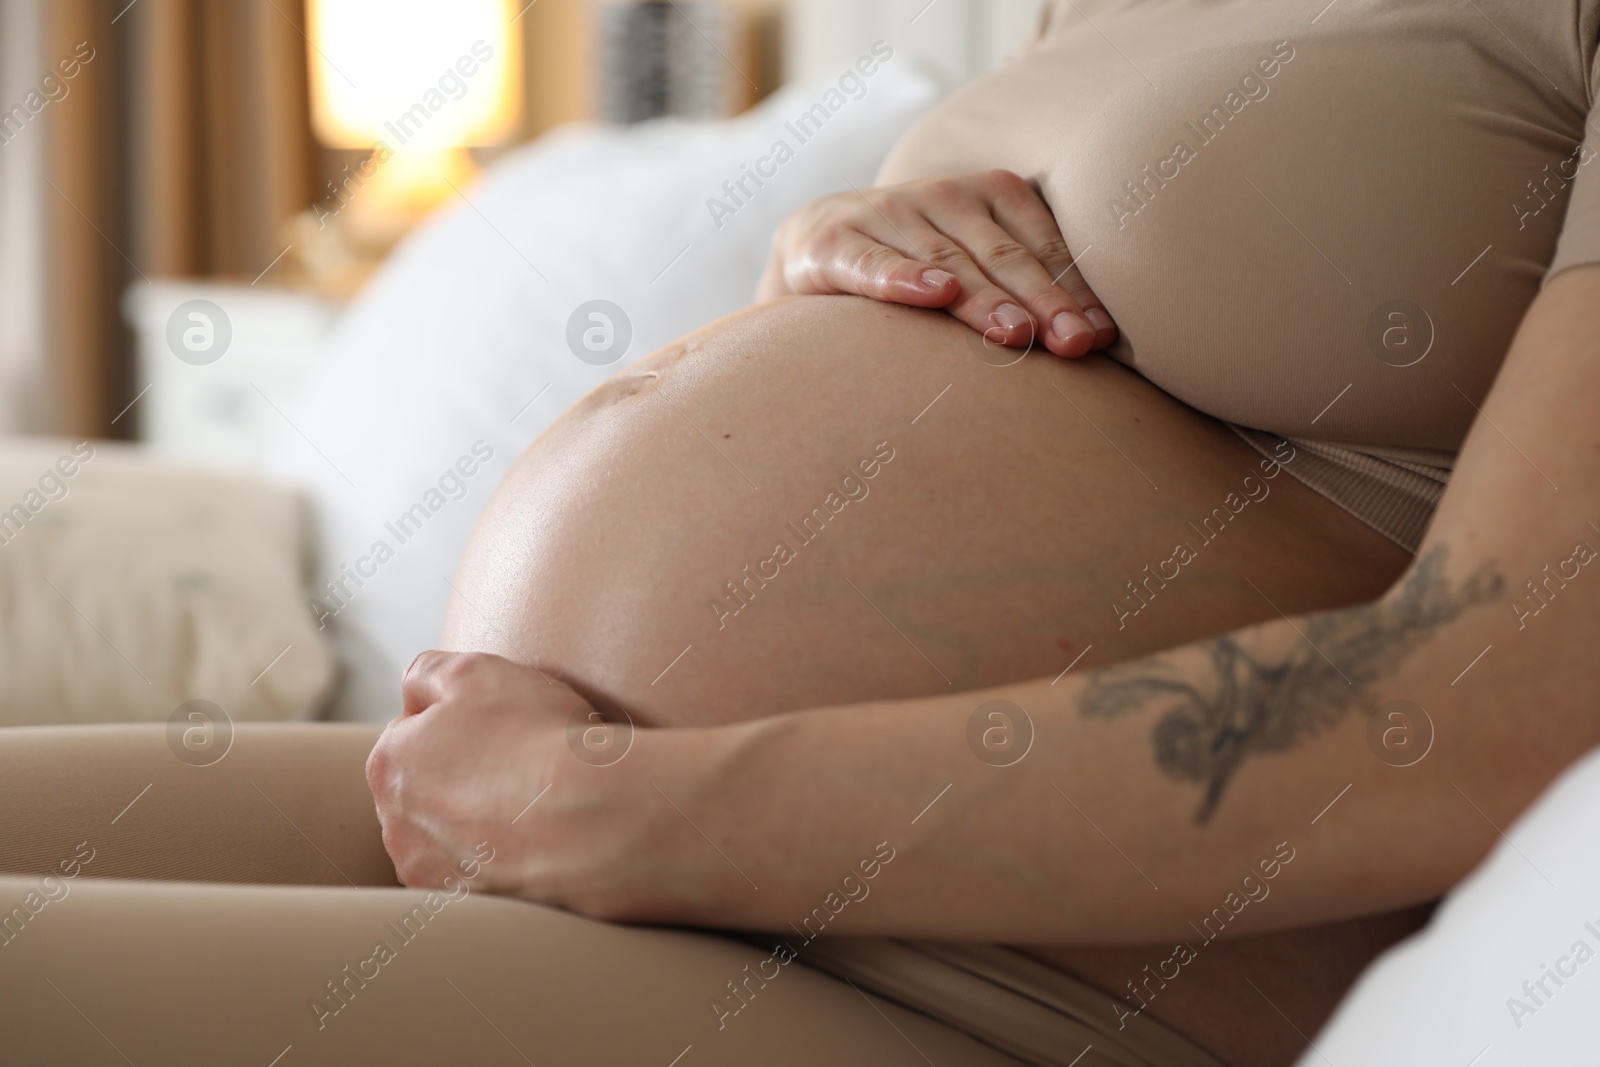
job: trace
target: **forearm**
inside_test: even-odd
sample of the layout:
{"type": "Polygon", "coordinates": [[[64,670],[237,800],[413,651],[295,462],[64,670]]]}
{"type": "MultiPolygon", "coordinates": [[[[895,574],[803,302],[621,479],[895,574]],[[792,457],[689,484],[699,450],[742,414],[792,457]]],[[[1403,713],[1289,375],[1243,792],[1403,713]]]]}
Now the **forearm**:
{"type": "Polygon", "coordinates": [[[841,909],[831,929],[856,933],[1035,942],[1145,942],[1178,935],[1232,898],[1282,890],[1256,929],[1324,921],[1432,899],[1472,867],[1506,824],[1570,758],[1600,738],[1533,732],[1506,711],[1528,692],[1525,660],[1467,664],[1515,624],[1497,567],[1434,554],[1380,603],[1264,625],[1095,673],[948,697],[810,711],[709,731],[662,731],[658,740],[676,749],[675,766],[688,770],[670,819],[654,848],[673,853],[677,888],[651,900],[662,920],[781,930],[847,892],[842,879],[887,843],[896,856],[866,888],[878,899],[841,909]],[[1025,756],[1006,768],[984,762],[969,739],[973,711],[995,699],[1025,708],[1035,736],[1025,756]],[[1386,716],[1397,707],[1411,715],[1405,725],[1386,716]]]}
{"type": "MultiPolygon", "coordinates": [[[[1462,774],[1459,744],[1441,744],[1417,766],[1397,772],[1366,745],[1366,713],[1347,684],[1283,621],[1108,671],[948,697],[806,712],[705,732],[719,737],[664,736],[669,744],[704,746],[715,766],[699,766],[679,804],[727,856],[718,856],[694,830],[660,838],[659,846],[696,857],[689,912],[658,916],[668,920],[780,929],[806,915],[884,840],[897,856],[872,886],[879,901],[844,910],[836,928],[861,933],[1039,942],[1147,941],[1181,933],[1276,853],[1297,856],[1279,882],[1295,886],[1273,913],[1276,925],[1291,925],[1433,897],[1483,852],[1495,833],[1447,783],[1462,774]],[[989,766],[967,743],[972,712],[996,698],[1025,708],[1036,734],[1029,751],[1014,766],[989,766]],[[1285,711],[1263,694],[1222,694],[1217,665],[1228,658],[1235,673],[1283,673],[1281,692],[1315,689],[1285,711]],[[1138,689],[1156,679],[1203,695],[1138,698],[1138,689]],[[1353,786],[1321,820],[1311,822],[1349,784],[1353,786]]],[[[1357,661],[1343,667],[1367,697],[1417,693],[1421,673],[1466,663],[1467,621],[1437,638],[1438,649],[1372,682],[1357,661]]],[[[1318,618],[1322,630],[1371,627],[1366,608],[1318,618]]],[[[1434,703],[1435,726],[1447,715],[1434,703]]]]}

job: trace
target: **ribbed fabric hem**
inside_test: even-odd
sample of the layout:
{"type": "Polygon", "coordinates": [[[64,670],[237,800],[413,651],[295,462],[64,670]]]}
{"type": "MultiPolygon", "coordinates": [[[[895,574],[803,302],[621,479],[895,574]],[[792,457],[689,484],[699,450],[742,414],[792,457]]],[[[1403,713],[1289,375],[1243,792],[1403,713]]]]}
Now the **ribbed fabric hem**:
{"type": "Polygon", "coordinates": [[[965,1033],[1033,1067],[1226,1067],[1223,1063],[1165,1025],[1070,976],[999,945],[837,938],[811,941],[798,954],[798,961],[893,1001],[965,1033]]]}
{"type": "Polygon", "coordinates": [[[1286,442],[1293,448],[1294,458],[1281,466],[1298,480],[1415,555],[1452,472],[1444,468],[1385,458],[1323,443],[1290,438],[1227,423],[1240,438],[1268,458],[1281,462],[1281,446],[1286,442]]]}

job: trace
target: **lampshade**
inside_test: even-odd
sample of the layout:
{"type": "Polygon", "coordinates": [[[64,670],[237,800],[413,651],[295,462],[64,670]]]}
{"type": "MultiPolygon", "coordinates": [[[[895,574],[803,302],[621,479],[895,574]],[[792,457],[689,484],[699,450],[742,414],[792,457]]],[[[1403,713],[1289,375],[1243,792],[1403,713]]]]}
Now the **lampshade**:
{"type": "Polygon", "coordinates": [[[517,32],[515,0],[307,0],[308,56],[314,131],[326,146],[342,148],[371,148],[381,141],[394,150],[402,144],[430,150],[501,143],[517,132],[521,121],[521,42],[517,32]]]}

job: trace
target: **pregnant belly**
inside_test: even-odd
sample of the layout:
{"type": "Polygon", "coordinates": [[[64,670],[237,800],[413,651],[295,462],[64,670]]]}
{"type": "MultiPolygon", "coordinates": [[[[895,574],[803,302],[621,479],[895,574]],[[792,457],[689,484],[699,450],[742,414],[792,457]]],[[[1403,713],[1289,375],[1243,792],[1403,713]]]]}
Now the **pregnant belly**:
{"type": "Polygon", "coordinates": [[[514,465],[484,510],[462,560],[444,632],[448,644],[561,665],[573,679],[652,722],[683,724],[729,721],[801,708],[969,689],[1055,674],[1083,652],[1082,668],[1141,655],[1271,617],[1272,609],[1235,575],[1249,571],[1288,613],[1346,605],[1380,594],[1408,562],[1407,554],[1289,477],[1262,472],[1262,458],[1230,432],[1109,361],[1034,355],[996,367],[976,335],[949,316],[845,297],[806,297],[764,305],[725,319],[629,368],[567,411],[514,465]],[[1131,579],[1172,556],[1177,540],[1199,541],[1190,524],[1248,492],[1260,497],[1131,623],[1131,579]],[[1314,565],[1319,558],[1349,561],[1343,569],[1314,565]]]}

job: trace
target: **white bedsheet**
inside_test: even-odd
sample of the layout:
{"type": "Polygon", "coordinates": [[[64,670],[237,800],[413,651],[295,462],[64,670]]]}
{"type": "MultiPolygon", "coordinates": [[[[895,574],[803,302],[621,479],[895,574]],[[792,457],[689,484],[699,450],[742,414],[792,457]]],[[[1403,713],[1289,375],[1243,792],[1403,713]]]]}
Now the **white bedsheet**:
{"type": "Polygon", "coordinates": [[[1296,1067],[1591,1067],[1600,1061],[1600,749],[1570,768],[1512,828],[1481,866],[1451,892],[1426,929],[1392,949],[1369,968],[1296,1067]]]}

